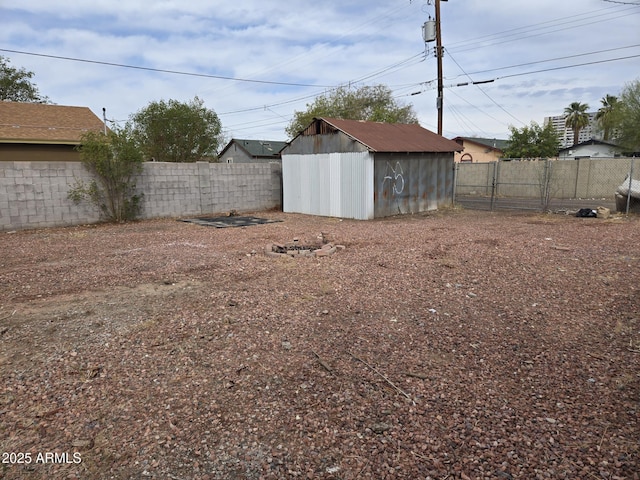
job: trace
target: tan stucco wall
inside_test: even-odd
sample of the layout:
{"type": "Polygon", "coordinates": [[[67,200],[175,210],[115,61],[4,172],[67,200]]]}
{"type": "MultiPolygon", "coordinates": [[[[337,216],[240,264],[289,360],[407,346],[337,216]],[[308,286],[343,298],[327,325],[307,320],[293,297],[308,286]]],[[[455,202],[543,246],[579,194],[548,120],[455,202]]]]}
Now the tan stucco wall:
{"type": "Polygon", "coordinates": [[[498,160],[501,154],[497,151],[488,149],[489,147],[468,142],[463,143],[464,150],[461,152],[456,152],[454,158],[455,162],[459,162],[463,159],[469,158],[469,154],[472,158],[472,163],[479,163],[492,162],[498,160]],[[488,153],[487,150],[490,150],[488,153]]]}

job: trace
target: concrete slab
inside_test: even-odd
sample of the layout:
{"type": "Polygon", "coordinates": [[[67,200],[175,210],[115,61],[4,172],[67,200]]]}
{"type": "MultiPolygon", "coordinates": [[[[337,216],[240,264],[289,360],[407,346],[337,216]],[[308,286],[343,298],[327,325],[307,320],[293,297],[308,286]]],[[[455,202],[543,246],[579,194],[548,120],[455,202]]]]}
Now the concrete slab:
{"type": "Polygon", "coordinates": [[[241,216],[224,216],[222,217],[201,218],[185,219],[180,219],[180,221],[192,223],[205,226],[212,226],[218,228],[237,227],[250,226],[270,223],[281,222],[281,220],[275,220],[255,217],[241,216]]]}

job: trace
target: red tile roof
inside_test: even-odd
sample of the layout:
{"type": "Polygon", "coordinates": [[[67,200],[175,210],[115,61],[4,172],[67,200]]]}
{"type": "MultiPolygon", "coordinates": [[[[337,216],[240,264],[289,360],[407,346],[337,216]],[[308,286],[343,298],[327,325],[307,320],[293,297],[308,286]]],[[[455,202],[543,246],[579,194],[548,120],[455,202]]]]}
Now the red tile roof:
{"type": "Polygon", "coordinates": [[[47,104],[10,102],[0,101],[0,142],[27,143],[46,143],[79,144],[82,135],[88,131],[101,131],[105,128],[103,123],[88,107],[63,106],[47,104]]]}
{"type": "Polygon", "coordinates": [[[397,124],[326,118],[316,119],[323,121],[339,130],[368,147],[371,151],[380,152],[450,152],[461,151],[462,147],[455,142],[424,128],[417,124],[397,124]]]}

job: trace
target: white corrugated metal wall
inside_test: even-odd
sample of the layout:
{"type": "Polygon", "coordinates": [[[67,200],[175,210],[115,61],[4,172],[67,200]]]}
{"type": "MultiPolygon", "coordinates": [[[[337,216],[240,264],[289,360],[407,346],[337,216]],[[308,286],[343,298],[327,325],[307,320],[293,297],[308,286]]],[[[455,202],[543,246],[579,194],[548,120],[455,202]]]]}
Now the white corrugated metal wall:
{"type": "Polygon", "coordinates": [[[373,155],[369,152],[348,152],[346,153],[314,154],[286,154],[282,156],[283,194],[283,211],[287,212],[357,219],[374,219],[374,166],[373,155]]]}

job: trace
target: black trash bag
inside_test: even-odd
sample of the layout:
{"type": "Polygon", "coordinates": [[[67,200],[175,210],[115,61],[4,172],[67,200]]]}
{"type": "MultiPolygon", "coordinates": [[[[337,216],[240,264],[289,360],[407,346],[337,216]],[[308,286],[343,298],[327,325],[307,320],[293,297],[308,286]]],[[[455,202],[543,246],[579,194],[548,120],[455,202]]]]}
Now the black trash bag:
{"type": "Polygon", "coordinates": [[[576,213],[576,217],[581,217],[586,218],[593,217],[593,218],[597,217],[597,211],[589,208],[582,208],[576,213]]]}

